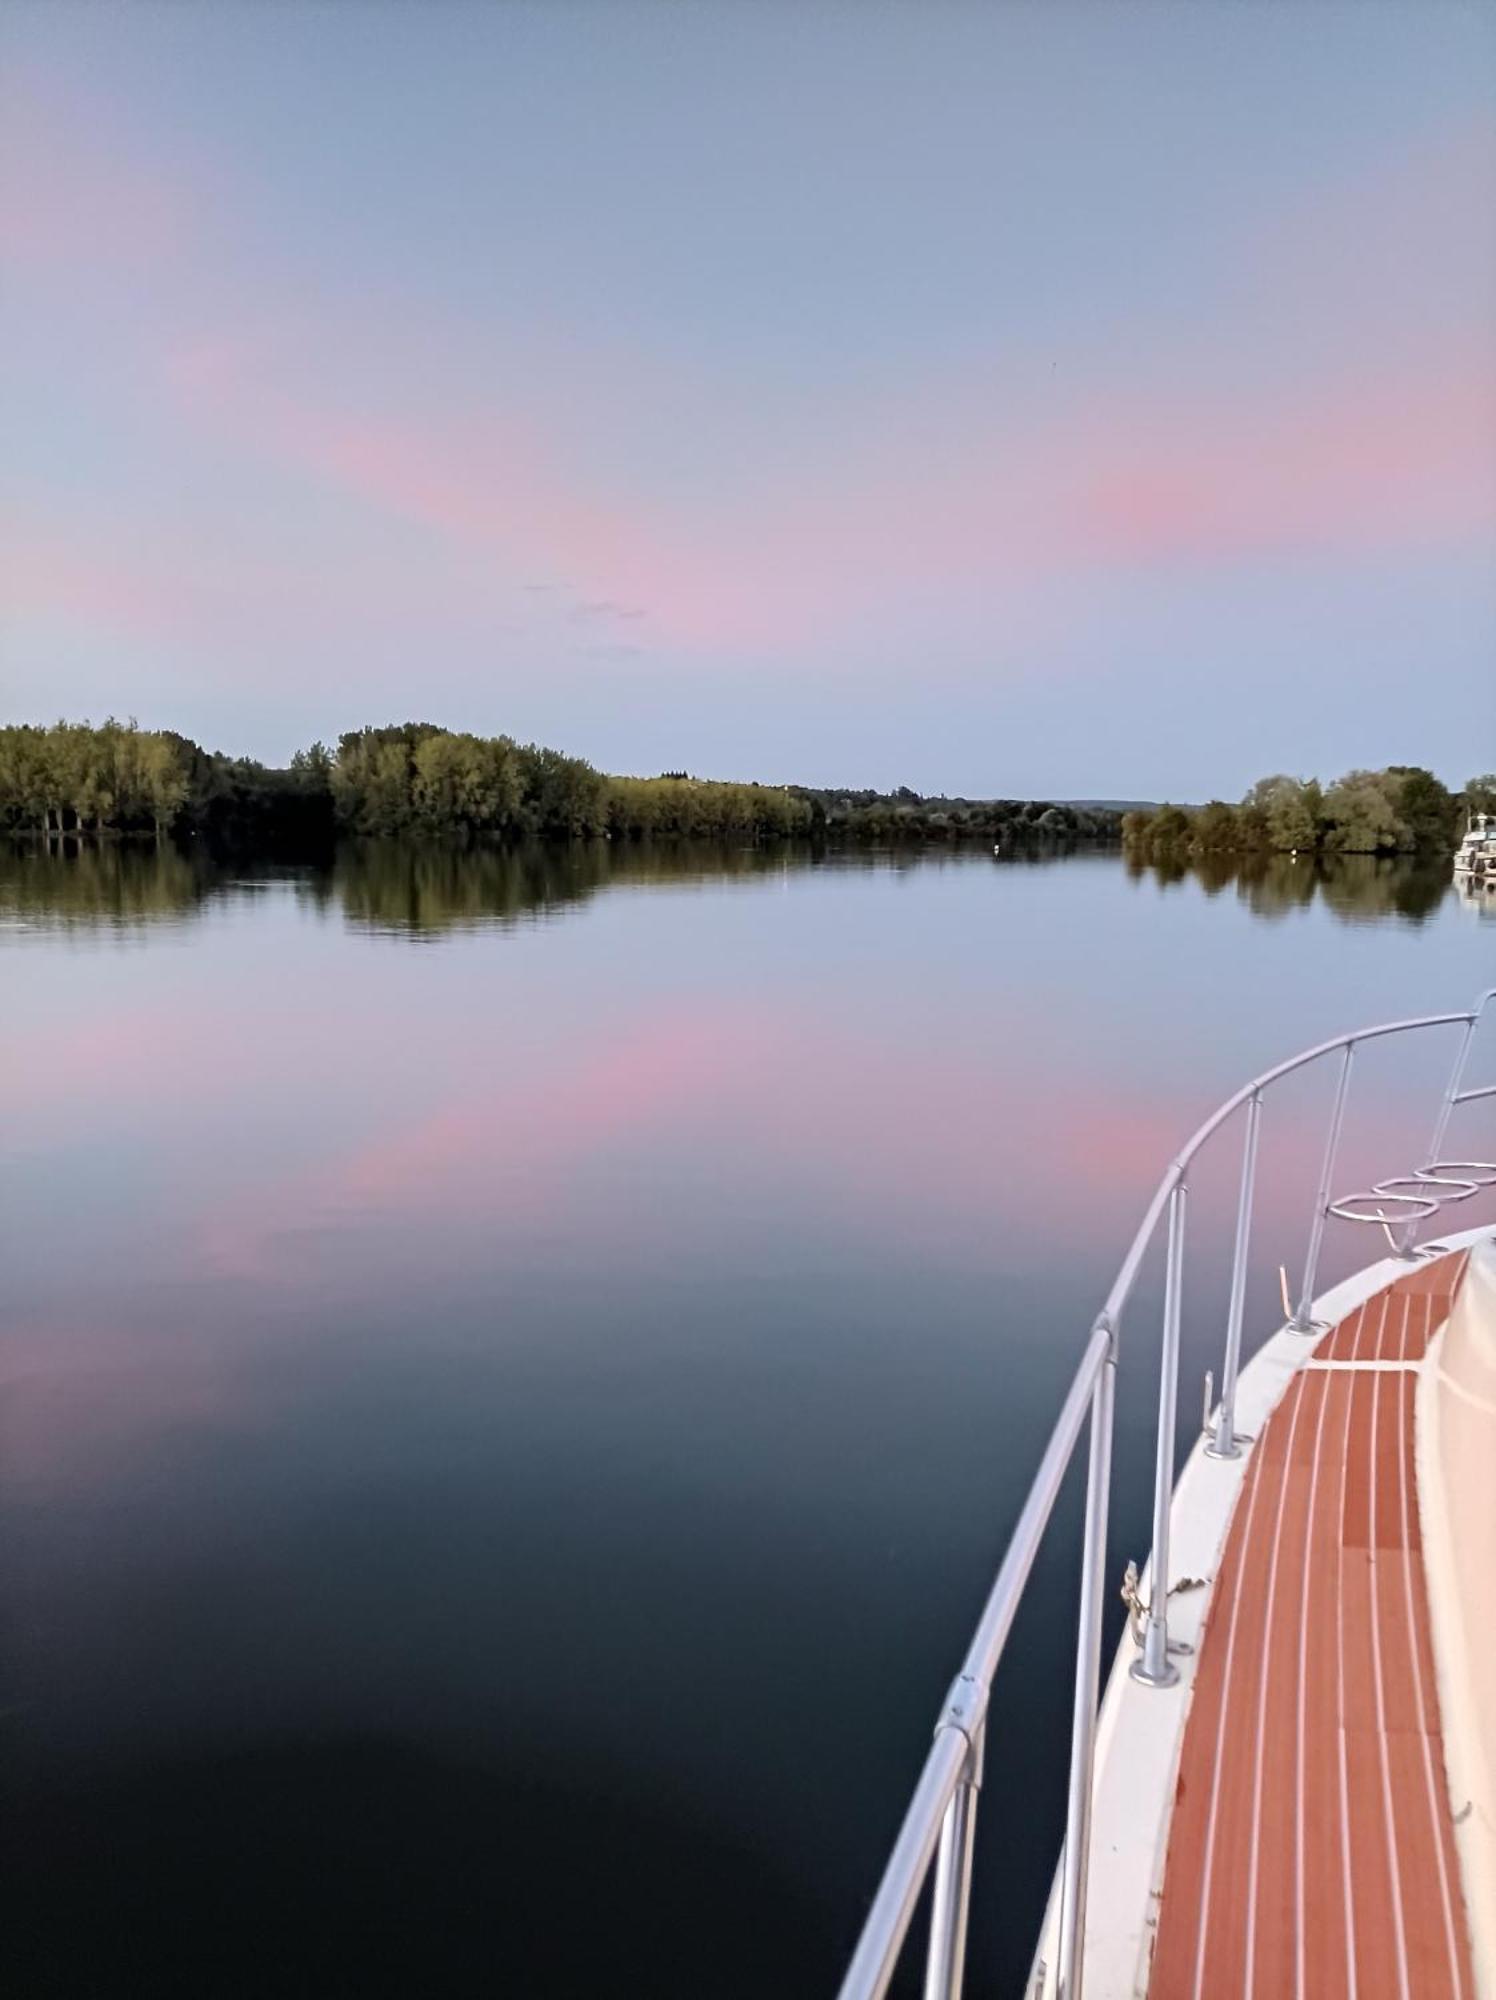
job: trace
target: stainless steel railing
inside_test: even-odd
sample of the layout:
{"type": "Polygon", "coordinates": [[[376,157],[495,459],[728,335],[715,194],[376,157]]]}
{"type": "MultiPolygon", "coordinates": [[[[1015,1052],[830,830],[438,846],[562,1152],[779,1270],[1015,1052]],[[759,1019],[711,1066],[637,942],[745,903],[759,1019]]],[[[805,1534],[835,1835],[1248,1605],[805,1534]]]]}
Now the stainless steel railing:
{"type": "Polygon", "coordinates": [[[976,1817],[991,1685],[1060,1488],[1083,1430],[1089,1439],[1065,1838],[1061,1860],[1057,2000],[1081,2000],[1106,1543],[1119,1328],[1143,1261],[1166,1212],[1167,1234],[1155,1467],[1150,1597],[1134,1679],[1161,1688],[1177,1680],[1167,1641],[1169,1551],[1189,1171],[1201,1149],[1241,1110],[1245,1116],[1220,1399],[1209,1451],[1224,1458],[1239,1455],[1235,1410],[1263,1097],[1281,1079],[1338,1054],[1340,1059],[1298,1301],[1287,1325],[1309,1335],[1321,1247],[1330,1214],[1386,1223],[1387,1216],[1363,1211],[1377,1199],[1397,1205],[1396,1188],[1417,1184],[1416,1214],[1398,1222],[1396,1248],[1411,1257],[1418,1224],[1444,1199],[1459,1199],[1496,1182],[1496,1164],[1441,1159],[1449,1121],[1457,1106],[1496,1095],[1496,1085],[1465,1089],[1464,1076],[1477,1026],[1496,995],[1492,987],[1466,1012],[1426,1016],[1364,1028],[1310,1048],[1254,1078],[1209,1116],[1167,1168],[1098,1314],[966,1655],[935,1725],[934,1737],[842,1985],[839,2000],[882,2000],[895,1971],[921,1891],[936,1860],[924,2000],[959,2000],[963,1978],[976,1817]],[[1332,1193],[1355,1051],[1373,1040],[1451,1026],[1464,1029],[1450,1077],[1440,1101],[1426,1158],[1409,1175],[1337,1204],[1332,1193]],[[1441,1196],[1436,1189],[1452,1180],[1465,1191],[1441,1196]]]}

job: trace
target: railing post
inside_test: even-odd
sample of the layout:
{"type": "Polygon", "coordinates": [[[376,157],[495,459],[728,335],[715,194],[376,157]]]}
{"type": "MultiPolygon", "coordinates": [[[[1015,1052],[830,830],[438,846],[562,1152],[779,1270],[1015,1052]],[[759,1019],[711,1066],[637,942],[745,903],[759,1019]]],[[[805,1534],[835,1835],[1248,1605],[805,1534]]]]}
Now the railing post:
{"type": "Polygon", "coordinates": [[[960,2000],[964,1972],[976,1814],[984,1759],[985,1725],[977,1728],[959,1781],[942,1821],[931,1909],[931,1927],[923,2000],[960,2000]]]}
{"type": "Polygon", "coordinates": [[[1178,1670],[1168,1658],[1167,1617],[1170,1525],[1181,1321],[1181,1290],[1186,1211],[1186,1186],[1181,1168],[1169,1199],[1164,1314],[1160,1374],[1150,1594],[1141,1658],[1130,1666],[1131,1677],[1147,1686],[1168,1687],[1178,1681],[1178,1670]]]}
{"type": "Polygon", "coordinates": [[[1330,1203],[1333,1174],[1343,1120],[1355,1042],[1349,1040],[1345,1045],[1310,1235],[1302,1290],[1299,1303],[1288,1323],[1289,1330],[1306,1334],[1317,1330],[1311,1316],[1318,1260],[1330,1203]]]}
{"type": "Polygon", "coordinates": [[[1112,1347],[1098,1375],[1092,1399],[1079,1623],[1077,1638],[1067,1819],[1063,1857],[1058,1963],[1058,2000],[1081,2000],[1084,1972],[1084,1942],[1094,1770],[1094,1756],[1114,1411],[1116,1332],[1111,1328],[1112,1347]]]}
{"type": "Polygon", "coordinates": [[[1440,1158],[1449,1121],[1460,1092],[1464,1073],[1480,1014],[1479,1007],[1467,1020],[1450,1077],[1441,1101],[1424,1166],[1430,1165],[1440,1158]]]}
{"type": "Polygon", "coordinates": [[[1262,1098],[1260,1090],[1253,1090],[1248,1104],[1231,1281],[1221,1395],[1214,1436],[1205,1448],[1207,1455],[1223,1459],[1239,1457],[1240,1449],[1234,1430],[1234,1412],[1239,1366],[1262,1098]]]}

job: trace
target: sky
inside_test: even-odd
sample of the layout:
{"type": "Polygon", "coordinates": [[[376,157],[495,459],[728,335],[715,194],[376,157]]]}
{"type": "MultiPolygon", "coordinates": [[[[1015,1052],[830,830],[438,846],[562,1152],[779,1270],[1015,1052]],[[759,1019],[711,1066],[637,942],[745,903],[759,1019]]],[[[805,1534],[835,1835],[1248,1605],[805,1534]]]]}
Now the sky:
{"type": "Polygon", "coordinates": [[[1455,783],[1496,763],[1496,12],[1477,5],[1188,4],[653,4],[0,0],[0,721],[122,714],[271,762],[349,727],[410,718],[549,742],[611,769],[1021,796],[1233,798],[1259,775],[1418,761],[1455,783]]]}

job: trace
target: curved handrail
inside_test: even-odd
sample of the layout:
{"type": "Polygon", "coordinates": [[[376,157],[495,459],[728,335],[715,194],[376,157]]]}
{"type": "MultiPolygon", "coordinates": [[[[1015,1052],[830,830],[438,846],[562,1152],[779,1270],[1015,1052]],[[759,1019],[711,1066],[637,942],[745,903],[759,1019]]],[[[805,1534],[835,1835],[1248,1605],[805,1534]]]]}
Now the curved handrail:
{"type": "Polygon", "coordinates": [[[1115,1319],[1121,1315],[1169,1194],[1207,1141],[1252,1097],[1262,1095],[1272,1084],[1326,1056],[1372,1040],[1413,1030],[1466,1023],[1473,1025],[1485,1004],[1496,996],[1495,987],[1483,995],[1473,1010],[1413,1018],[1376,1025],[1324,1041],[1260,1074],[1238,1090],[1207,1117],[1169,1165],[1117,1274],[1103,1310],[1115,1319]]]}
{"type": "MultiPolygon", "coordinates": [[[[1158,1687],[1174,1681],[1167,1636],[1169,1512],[1172,1494],[1182,1275],[1188,1173],[1199,1152],[1241,1109],[1247,1110],[1221,1397],[1209,1451],[1235,1457],[1234,1411],[1260,1116],[1265,1095],[1279,1080],[1339,1052],[1341,1064],[1311,1228],[1301,1296],[1288,1326],[1309,1333],[1319,1250],[1326,1220],[1336,1209],[1331,1189],[1354,1052],[1364,1043],[1427,1029],[1462,1026],[1464,1031],[1424,1160],[1399,1185],[1432,1185],[1461,1164],[1439,1158],[1449,1118],[1459,1105],[1496,1095],[1496,1085],[1464,1090],[1464,1072],[1477,1026],[1496,994],[1492,986],[1469,1009],[1377,1024],[1326,1040],[1264,1071],[1214,1109],[1170,1162],[1148,1205],[1095,1321],[963,1661],[936,1723],[933,1739],[840,1990],[840,2000],[883,2000],[938,1846],[925,2000],[959,2000],[962,1984],[973,1831],[991,1683],[1082,1429],[1089,1430],[1090,1444],[1065,1846],[1062,1857],[1058,1981],[1061,2000],[1082,2000],[1084,1926],[1115,1375],[1122,1317],[1162,1216],[1169,1215],[1155,1476],[1151,1598],[1135,1678],[1158,1687]]],[[[1438,1199],[1388,1195],[1385,1199],[1420,1208],[1407,1233],[1438,1199]]]]}

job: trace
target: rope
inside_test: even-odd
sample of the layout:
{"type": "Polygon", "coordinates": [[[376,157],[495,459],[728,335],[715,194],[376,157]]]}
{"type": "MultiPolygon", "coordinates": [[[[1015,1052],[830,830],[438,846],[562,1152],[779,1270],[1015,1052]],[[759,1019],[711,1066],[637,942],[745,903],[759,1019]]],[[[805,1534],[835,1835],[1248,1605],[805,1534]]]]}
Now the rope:
{"type": "MultiPolygon", "coordinates": [[[[1140,1593],[1140,1575],[1137,1563],[1129,1559],[1125,1569],[1120,1592],[1122,1600],[1128,1608],[1129,1628],[1135,1644],[1141,1647],[1143,1640],[1143,1626],[1151,1609],[1150,1604],[1143,1600],[1140,1593]]],[[[1201,1577],[1184,1577],[1174,1584],[1167,1593],[1167,1599],[1206,1587],[1208,1579],[1201,1577]]]]}

